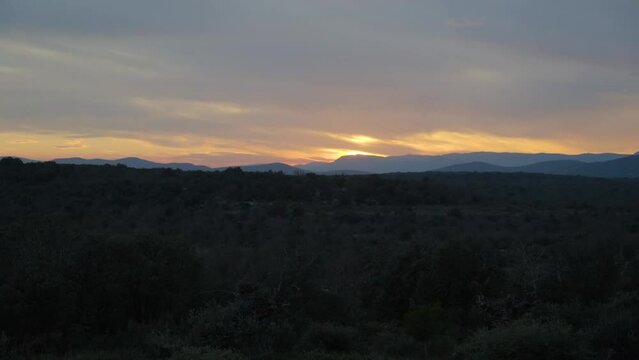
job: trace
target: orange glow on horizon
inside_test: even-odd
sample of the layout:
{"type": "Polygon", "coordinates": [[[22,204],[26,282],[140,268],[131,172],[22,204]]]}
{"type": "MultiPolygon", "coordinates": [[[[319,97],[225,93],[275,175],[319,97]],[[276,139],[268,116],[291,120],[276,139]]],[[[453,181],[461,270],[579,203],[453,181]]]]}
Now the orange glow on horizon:
{"type": "MultiPolygon", "coordinates": [[[[39,160],[48,160],[56,158],[73,157],[114,159],[126,157],[138,157],[160,162],[191,162],[199,165],[218,166],[245,165],[252,163],[282,162],[292,165],[315,161],[332,161],[344,156],[363,155],[385,157],[391,155],[420,154],[429,155],[482,151],[538,153],[543,152],[573,154],[589,152],[570,141],[557,141],[517,137],[508,137],[476,132],[437,131],[428,133],[419,133],[385,139],[359,134],[355,135],[322,133],[333,146],[322,147],[314,145],[323,141],[317,137],[282,139],[282,146],[256,141],[252,143],[247,141],[184,135],[156,135],[140,138],[113,135],[101,137],[85,137],[74,134],[13,132],[0,133],[0,156],[16,156],[39,160]],[[343,146],[335,146],[336,140],[343,146]]],[[[620,153],[634,153],[628,150],[620,153]]]]}

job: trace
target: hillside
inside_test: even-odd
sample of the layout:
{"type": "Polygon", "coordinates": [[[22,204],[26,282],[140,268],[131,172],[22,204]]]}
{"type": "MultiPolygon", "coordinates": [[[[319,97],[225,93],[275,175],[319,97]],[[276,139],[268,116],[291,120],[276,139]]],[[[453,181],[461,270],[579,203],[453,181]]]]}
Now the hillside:
{"type": "Polygon", "coordinates": [[[437,155],[409,155],[384,157],[359,155],[342,157],[332,162],[315,162],[297,166],[305,170],[316,172],[322,172],[340,169],[347,169],[375,173],[416,172],[433,171],[452,166],[470,163],[487,163],[495,166],[510,167],[519,167],[544,162],[569,160],[587,162],[609,161],[627,156],[619,154],[582,154],[576,155],[554,154],[495,153],[491,152],[477,152],[475,153],[468,153],[437,155]]]}
{"type": "Polygon", "coordinates": [[[0,165],[0,327],[3,359],[170,359],[252,359],[258,357],[278,359],[424,359],[424,348],[439,359],[473,359],[479,347],[504,348],[512,343],[541,352],[540,358],[625,360],[639,355],[634,332],[639,326],[639,243],[639,181],[517,173],[424,173],[348,176],[285,175],[280,173],[245,172],[237,168],[219,172],[188,172],[165,169],[136,169],[114,166],[77,166],[2,159],[0,165]]]}
{"type": "MultiPolygon", "coordinates": [[[[240,166],[236,167],[244,171],[251,172],[281,172],[287,175],[297,175],[301,174],[306,173],[306,171],[283,163],[273,163],[269,164],[264,164],[252,165],[240,166]]],[[[229,166],[224,168],[220,168],[210,169],[213,171],[223,171],[229,169],[229,166]]]]}
{"type": "Polygon", "coordinates": [[[195,165],[188,163],[159,163],[133,157],[112,160],[96,159],[85,159],[76,157],[74,158],[64,158],[51,160],[54,162],[59,164],[82,165],[110,165],[114,166],[119,165],[124,165],[128,167],[140,169],[153,169],[166,168],[187,171],[211,171],[212,169],[208,167],[195,165]]]}
{"type": "Polygon", "coordinates": [[[540,173],[560,175],[574,175],[594,177],[613,178],[639,178],[639,156],[633,155],[613,160],[597,162],[587,162],[572,160],[561,160],[542,162],[520,167],[512,167],[498,166],[491,164],[480,162],[474,162],[455,165],[437,169],[437,171],[448,172],[499,172],[510,173],[514,172],[531,173],[540,173]]]}
{"type": "MultiPolygon", "coordinates": [[[[346,156],[329,163],[315,162],[303,165],[293,166],[282,163],[277,163],[233,166],[249,172],[281,172],[288,175],[298,175],[306,173],[313,173],[321,175],[354,175],[433,171],[452,172],[517,172],[591,176],[598,177],[639,177],[639,165],[634,157],[615,154],[584,154],[578,155],[542,154],[494,153],[484,152],[482,153],[454,154],[435,156],[412,155],[385,157],[359,155],[355,156],[346,156]]],[[[188,171],[223,171],[231,167],[212,168],[188,163],[159,163],[131,157],[114,160],[73,158],[55,159],[51,161],[61,164],[88,165],[122,165],[139,169],[160,169],[164,168],[188,171]]],[[[23,159],[24,163],[33,161],[23,159]]]]}

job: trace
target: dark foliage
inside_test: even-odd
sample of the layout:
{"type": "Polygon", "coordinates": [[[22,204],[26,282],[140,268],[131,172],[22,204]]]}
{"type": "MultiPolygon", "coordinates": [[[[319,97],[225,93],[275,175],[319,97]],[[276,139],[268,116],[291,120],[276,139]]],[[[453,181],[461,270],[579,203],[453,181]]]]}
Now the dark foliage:
{"type": "Polygon", "coordinates": [[[0,160],[0,358],[135,359],[232,359],[253,358],[300,359],[430,358],[443,359],[639,359],[639,181],[522,174],[395,174],[380,176],[288,176],[277,173],[247,173],[237,169],[211,173],[156,169],[136,170],[120,166],[75,166],[50,163],[28,164],[9,158],[0,160]]]}

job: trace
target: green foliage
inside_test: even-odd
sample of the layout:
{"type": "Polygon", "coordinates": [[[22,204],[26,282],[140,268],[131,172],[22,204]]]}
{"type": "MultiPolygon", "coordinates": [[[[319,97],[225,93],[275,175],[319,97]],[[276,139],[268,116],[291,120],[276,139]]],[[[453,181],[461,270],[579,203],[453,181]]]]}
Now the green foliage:
{"type": "Polygon", "coordinates": [[[602,357],[613,360],[630,359],[635,357],[639,352],[639,296],[636,294],[623,294],[606,304],[598,306],[592,314],[594,318],[584,332],[585,337],[590,343],[592,348],[602,357]]]}
{"type": "Polygon", "coordinates": [[[449,316],[442,307],[440,303],[433,303],[431,304],[418,306],[412,309],[404,315],[404,326],[407,333],[420,340],[426,343],[429,353],[435,355],[440,356],[449,354],[454,347],[456,337],[458,333],[457,325],[449,319],[449,316]]]}
{"type": "Polygon", "coordinates": [[[291,357],[287,359],[294,360],[362,360],[367,359],[360,354],[352,353],[327,353],[319,351],[312,351],[310,352],[305,352],[295,356],[291,357]]]}
{"type": "Polygon", "coordinates": [[[585,349],[584,344],[580,343],[570,327],[559,323],[543,323],[518,321],[513,323],[488,330],[480,330],[461,345],[453,358],[460,360],[484,359],[501,360],[530,360],[543,359],[552,360],[589,359],[590,355],[585,349]]]}
{"type": "Polygon", "coordinates": [[[78,255],[75,263],[76,281],[78,285],[78,308],[82,309],[81,316],[88,326],[94,326],[96,331],[100,332],[118,330],[126,327],[130,321],[147,322],[169,315],[187,311],[191,303],[198,285],[198,264],[187,249],[174,242],[144,237],[131,239],[121,238],[105,240],[93,240],[91,244],[83,246],[78,255]]]}
{"type": "Polygon", "coordinates": [[[214,359],[219,358],[422,359],[427,351],[430,357],[448,359],[459,344],[458,358],[488,358],[582,358],[591,353],[596,358],[615,360],[639,358],[638,342],[639,244],[635,233],[639,218],[639,181],[519,174],[393,174],[381,176],[287,176],[276,173],[248,173],[235,169],[215,173],[128,169],[122,166],[65,166],[52,163],[23,163],[16,159],[1,159],[0,170],[0,359],[48,359],[214,359]]]}
{"type": "Polygon", "coordinates": [[[249,348],[257,348],[268,346],[268,338],[265,333],[267,324],[259,319],[248,304],[243,303],[239,304],[234,303],[227,306],[214,306],[198,310],[191,315],[188,323],[194,343],[203,345],[212,344],[220,348],[232,348],[236,349],[249,348]]]}
{"type": "Polygon", "coordinates": [[[327,352],[349,353],[357,350],[360,341],[357,329],[326,323],[321,324],[313,324],[307,331],[296,348],[297,351],[312,350],[317,350],[327,352]]]}
{"type": "Polygon", "coordinates": [[[382,355],[392,358],[412,359],[415,358],[420,359],[424,354],[424,344],[405,334],[403,334],[398,331],[391,331],[392,329],[388,329],[378,333],[377,333],[366,340],[366,346],[371,349],[373,353],[381,356],[382,355]]]}
{"type": "Polygon", "coordinates": [[[168,360],[240,360],[249,359],[242,355],[229,350],[222,351],[220,350],[214,350],[207,348],[202,348],[188,347],[183,349],[178,353],[173,354],[168,360]]]}

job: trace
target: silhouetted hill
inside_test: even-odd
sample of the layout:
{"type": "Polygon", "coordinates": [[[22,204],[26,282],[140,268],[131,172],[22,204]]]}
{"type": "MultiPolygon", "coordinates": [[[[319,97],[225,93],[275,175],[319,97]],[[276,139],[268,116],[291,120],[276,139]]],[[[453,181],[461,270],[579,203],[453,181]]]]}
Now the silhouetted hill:
{"type": "Polygon", "coordinates": [[[250,172],[281,172],[288,175],[295,175],[308,172],[306,171],[283,163],[272,163],[268,164],[246,165],[242,166],[226,167],[211,169],[217,171],[222,171],[226,170],[230,168],[239,168],[243,171],[250,172]]]}
{"type": "Polygon", "coordinates": [[[350,170],[334,170],[332,171],[320,172],[319,175],[325,175],[329,176],[338,175],[369,175],[370,173],[364,171],[350,170]]]}
{"type": "Polygon", "coordinates": [[[212,169],[206,166],[195,165],[188,163],[158,163],[134,157],[123,158],[114,160],[96,159],[85,159],[77,157],[71,158],[53,159],[52,161],[61,164],[86,165],[124,165],[128,167],[140,169],[146,169],[167,168],[186,171],[211,171],[212,169]]]}
{"type": "Polygon", "coordinates": [[[600,162],[582,165],[578,168],[571,170],[571,174],[578,175],[602,177],[639,177],[639,156],[633,155],[623,158],[604,162],[600,162]]]}
{"type": "Polygon", "coordinates": [[[576,155],[554,154],[534,154],[479,152],[471,153],[451,154],[431,156],[427,155],[411,155],[383,157],[358,155],[341,157],[333,162],[315,162],[297,166],[303,169],[315,172],[323,172],[346,169],[375,173],[410,172],[419,172],[436,170],[455,165],[479,162],[487,163],[495,166],[512,167],[525,166],[548,161],[570,160],[588,162],[607,161],[621,158],[628,155],[614,154],[582,154],[576,155]]]}
{"type": "MultiPolygon", "coordinates": [[[[517,173],[403,173],[363,176],[287,176],[280,172],[218,171],[185,171],[107,166],[60,165],[53,162],[24,163],[18,159],[6,158],[0,160],[0,359],[105,359],[133,360],[224,359],[425,359],[425,341],[446,346],[427,348],[435,359],[519,359],[616,360],[639,359],[635,332],[639,325],[639,180],[517,173]],[[476,355],[477,349],[508,349],[503,357],[476,355]],[[584,356],[572,356],[576,349],[584,349],[584,356]]],[[[634,165],[638,156],[596,166],[608,171],[634,165]]],[[[284,164],[269,164],[257,169],[287,169],[284,164]]],[[[477,169],[492,165],[475,163],[477,169]]],[[[138,167],[146,164],[130,159],[138,167]]]]}
{"type": "Polygon", "coordinates": [[[556,161],[549,161],[533,164],[526,166],[516,168],[516,171],[523,172],[539,173],[558,174],[573,174],[574,171],[582,166],[589,164],[583,161],[571,160],[558,160],[556,161]]]}
{"type": "MultiPolygon", "coordinates": [[[[330,163],[315,162],[303,165],[293,166],[282,163],[276,163],[234,166],[248,172],[281,172],[288,175],[297,175],[311,172],[321,175],[358,175],[403,172],[420,172],[431,171],[454,172],[512,172],[541,173],[563,175],[577,175],[601,177],[639,177],[637,166],[639,156],[634,155],[604,154],[584,154],[578,155],[498,153],[480,152],[482,153],[453,154],[434,156],[410,155],[386,157],[358,155],[342,157],[330,163]]],[[[222,171],[231,167],[212,168],[188,163],[158,163],[134,157],[111,160],[73,157],[51,160],[59,164],[88,165],[124,165],[131,168],[144,169],[153,169],[166,168],[187,171],[222,171]]],[[[26,163],[34,160],[21,159],[26,163]]]]}
{"type": "MultiPolygon", "coordinates": [[[[87,165],[124,165],[131,168],[140,169],[151,169],[166,168],[187,171],[223,171],[230,167],[215,168],[187,163],[158,163],[134,157],[123,158],[114,160],[94,159],[87,159],[75,157],[73,158],[54,159],[53,162],[60,164],[87,165]]],[[[297,174],[304,171],[282,163],[274,163],[270,164],[263,164],[239,166],[243,171],[254,172],[282,172],[290,175],[297,174]]]]}
{"type": "Polygon", "coordinates": [[[471,162],[469,163],[459,164],[446,167],[436,170],[443,172],[509,172],[509,168],[495,165],[483,162],[471,162]]]}
{"type": "Polygon", "coordinates": [[[498,166],[491,164],[478,162],[474,162],[462,164],[441,168],[436,171],[445,172],[511,172],[534,173],[540,173],[560,175],[574,175],[611,178],[634,178],[639,177],[639,156],[633,155],[613,160],[587,163],[587,162],[572,160],[563,160],[542,162],[525,166],[515,167],[510,167],[498,166]]]}
{"type": "Polygon", "coordinates": [[[571,169],[575,169],[587,163],[581,161],[571,160],[558,160],[554,161],[547,161],[519,167],[513,167],[499,166],[482,162],[474,162],[450,166],[439,169],[436,171],[447,172],[514,172],[535,173],[558,174],[571,174],[571,169]]]}

